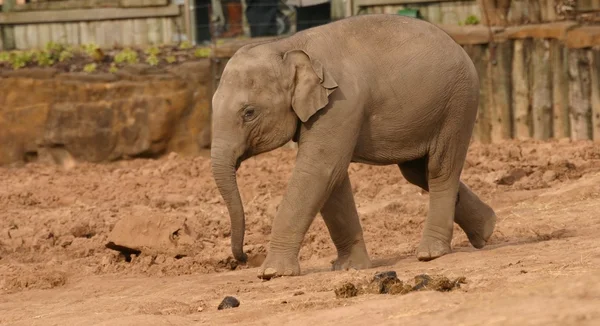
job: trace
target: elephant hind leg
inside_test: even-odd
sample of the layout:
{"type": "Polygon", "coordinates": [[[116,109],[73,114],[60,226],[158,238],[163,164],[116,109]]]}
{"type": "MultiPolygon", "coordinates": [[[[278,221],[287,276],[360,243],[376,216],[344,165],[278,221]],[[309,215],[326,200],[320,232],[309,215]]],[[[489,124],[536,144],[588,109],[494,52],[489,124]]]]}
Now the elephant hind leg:
{"type": "MultiPolygon", "coordinates": [[[[485,203],[474,193],[464,183],[460,182],[458,194],[456,201],[454,220],[466,234],[471,244],[478,249],[483,248],[494,230],[496,219],[495,213],[491,207],[485,203]]],[[[398,164],[403,175],[408,182],[421,188],[426,191],[429,191],[427,171],[427,157],[398,164]]]]}

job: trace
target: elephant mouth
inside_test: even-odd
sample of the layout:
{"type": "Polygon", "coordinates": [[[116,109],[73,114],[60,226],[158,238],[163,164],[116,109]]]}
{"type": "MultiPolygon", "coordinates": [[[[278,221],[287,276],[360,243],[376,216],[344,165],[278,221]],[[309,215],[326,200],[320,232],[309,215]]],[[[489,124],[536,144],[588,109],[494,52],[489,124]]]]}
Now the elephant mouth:
{"type": "Polygon", "coordinates": [[[252,156],[252,153],[248,150],[247,150],[236,160],[236,164],[235,169],[237,171],[241,165],[241,163],[247,159],[248,158],[252,156]]]}

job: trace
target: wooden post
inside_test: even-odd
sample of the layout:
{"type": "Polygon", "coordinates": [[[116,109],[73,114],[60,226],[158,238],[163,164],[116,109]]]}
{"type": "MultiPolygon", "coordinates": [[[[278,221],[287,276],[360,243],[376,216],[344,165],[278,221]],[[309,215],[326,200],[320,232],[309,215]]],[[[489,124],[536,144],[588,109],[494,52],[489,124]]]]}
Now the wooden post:
{"type": "Polygon", "coordinates": [[[511,73],[513,46],[511,40],[495,44],[495,58],[490,58],[488,65],[488,72],[489,80],[487,85],[491,100],[491,142],[498,142],[503,140],[512,138],[512,100],[511,73]],[[494,63],[492,59],[496,59],[494,63]]]}
{"type": "Polygon", "coordinates": [[[550,42],[546,39],[534,39],[534,49],[532,59],[533,72],[532,95],[532,111],[534,138],[540,140],[545,140],[552,137],[552,79],[550,59],[550,42]]]}
{"type": "MultiPolygon", "coordinates": [[[[16,45],[14,31],[14,26],[7,25],[2,27],[2,33],[0,36],[3,40],[3,46],[4,50],[11,50],[15,49],[16,45]]],[[[6,13],[12,11],[13,11],[15,4],[16,0],[3,0],[2,12],[6,13]]]]}
{"type": "Polygon", "coordinates": [[[526,0],[528,4],[528,15],[529,23],[540,23],[541,21],[541,16],[540,3],[536,0],[526,0]]]}
{"type": "Polygon", "coordinates": [[[466,45],[463,47],[473,62],[478,73],[480,85],[479,107],[476,121],[473,132],[473,140],[483,143],[491,143],[490,126],[490,120],[488,88],[484,86],[488,84],[487,63],[487,45],[466,45]]]}
{"type": "Polygon", "coordinates": [[[590,65],[591,79],[591,96],[592,116],[592,120],[593,140],[596,142],[600,142],[600,49],[592,49],[588,51],[589,59],[591,63],[590,65]]]}
{"type": "Polygon", "coordinates": [[[516,39],[514,42],[514,51],[512,65],[513,108],[514,110],[513,118],[514,130],[514,137],[518,139],[527,139],[531,137],[532,133],[531,122],[530,83],[529,69],[530,65],[531,39],[516,39]]]}
{"type": "Polygon", "coordinates": [[[557,139],[570,137],[569,108],[569,78],[568,64],[566,50],[563,43],[559,40],[555,39],[551,41],[551,55],[552,85],[553,89],[552,93],[553,101],[553,136],[557,139]]]}
{"type": "Polygon", "coordinates": [[[569,69],[569,108],[570,114],[571,136],[572,140],[584,140],[591,139],[591,106],[590,102],[591,92],[590,67],[590,63],[585,49],[569,49],[568,53],[569,69]]]}

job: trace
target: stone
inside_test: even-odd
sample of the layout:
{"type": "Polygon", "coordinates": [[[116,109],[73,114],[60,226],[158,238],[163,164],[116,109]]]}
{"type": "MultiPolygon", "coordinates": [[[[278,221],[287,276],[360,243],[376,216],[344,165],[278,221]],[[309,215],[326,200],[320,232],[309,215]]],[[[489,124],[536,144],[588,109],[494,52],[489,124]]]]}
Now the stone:
{"type": "Polygon", "coordinates": [[[162,254],[174,257],[178,257],[193,256],[197,246],[194,246],[195,237],[191,230],[188,226],[184,217],[176,216],[161,215],[157,216],[151,213],[148,208],[136,210],[134,214],[125,217],[118,221],[110,233],[106,243],[106,247],[120,252],[127,256],[133,254],[138,255],[142,252],[147,255],[157,255],[162,254]]]}
{"type": "Polygon", "coordinates": [[[226,296],[219,305],[217,309],[220,310],[234,308],[239,307],[240,303],[238,299],[234,297],[230,296],[226,296]]]}

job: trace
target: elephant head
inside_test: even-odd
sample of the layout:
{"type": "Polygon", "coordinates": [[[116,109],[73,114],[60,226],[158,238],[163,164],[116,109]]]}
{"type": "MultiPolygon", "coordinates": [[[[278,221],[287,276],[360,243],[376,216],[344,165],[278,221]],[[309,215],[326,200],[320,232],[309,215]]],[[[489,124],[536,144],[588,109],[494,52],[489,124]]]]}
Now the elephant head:
{"type": "Polygon", "coordinates": [[[243,250],[245,227],[244,210],[237,184],[236,172],[242,161],[254,155],[273,150],[284,145],[294,137],[300,124],[299,121],[306,122],[319,110],[328,104],[328,96],[338,85],[318,60],[311,59],[307,53],[301,50],[293,50],[281,52],[270,49],[269,44],[251,48],[247,46],[239,50],[229,61],[224,70],[218,87],[212,99],[212,129],[211,160],[212,173],[220,193],[226,204],[231,219],[231,245],[234,258],[242,262],[246,261],[247,257],[243,250]]]}

